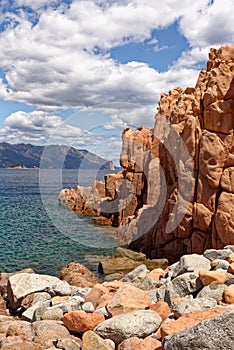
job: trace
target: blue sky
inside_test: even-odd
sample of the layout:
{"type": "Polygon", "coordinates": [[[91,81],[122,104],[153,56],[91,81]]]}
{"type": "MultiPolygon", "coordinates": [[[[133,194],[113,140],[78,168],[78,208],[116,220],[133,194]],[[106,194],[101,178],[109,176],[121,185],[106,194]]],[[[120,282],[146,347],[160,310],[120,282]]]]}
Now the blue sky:
{"type": "Polygon", "coordinates": [[[184,88],[195,84],[200,69],[205,67],[210,47],[217,47],[234,42],[234,0],[225,0],[225,7],[223,0],[198,0],[194,2],[173,0],[33,0],[2,0],[0,4],[0,141],[15,143],[21,142],[37,144],[66,144],[88,149],[110,159],[118,157],[121,145],[121,129],[127,126],[136,127],[142,125],[153,127],[157,104],[161,93],[167,92],[177,86],[184,88]]]}

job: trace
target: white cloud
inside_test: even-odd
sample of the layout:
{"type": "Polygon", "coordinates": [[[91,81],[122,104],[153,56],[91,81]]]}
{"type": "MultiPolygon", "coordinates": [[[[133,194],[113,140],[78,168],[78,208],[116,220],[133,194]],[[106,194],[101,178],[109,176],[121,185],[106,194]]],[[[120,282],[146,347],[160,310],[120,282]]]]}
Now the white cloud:
{"type": "MultiPolygon", "coordinates": [[[[35,142],[44,142],[52,133],[48,123],[59,126],[62,119],[49,111],[58,108],[77,108],[88,106],[98,109],[97,105],[102,105],[102,111],[108,110],[111,120],[105,129],[120,128],[128,124],[153,126],[156,102],[161,94],[179,85],[183,87],[195,85],[198,74],[197,63],[207,59],[209,46],[233,42],[234,36],[233,18],[234,4],[232,0],[226,0],[224,7],[222,0],[217,0],[211,5],[209,0],[199,0],[192,2],[188,0],[181,2],[174,0],[124,0],[120,1],[82,0],[73,0],[71,6],[67,6],[60,0],[15,0],[14,6],[26,5],[37,11],[38,22],[33,20],[26,11],[8,12],[7,16],[11,16],[11,24],[0,35],[0,67],[6,71],[6,79],[0,79],[0,98],[10,101],[17,101],[34,105],[45,111],[23,115],[21,111],[5,120],[5,128],[1,130],[1,136],[24,140],[34,138],[35,142]],[[177,20],[179,21],[181,33],[185,36],[190,46],[170,68],[167,72],[160,73],[146,64],[140,62],[118,63],[109,57],[109,49],[127,42],[145,42],[151,45],[159,44],[156,37],[152,42],[152,30],[165,27],[177,20]],[[15,136],[10,132],[15,129],[15,136]],[[57,7],[49,6],[56,3],[57,7]],[[38,119],[42,124],[42,131],[38,119]]],[[[59,141],[71,134],[71,141],[78,136],[79,131],[66,127],[55,135],[59,141]]],[[[7,1],[3,0],[1,6],[7,6],[7,1]]],[[[156,46],[155,51],[165,48],[156,46]]]]}
{"type": "Polygon", "coordinates": [[[0,129],[0,140],[13,143],[24,142],[32,142],[35,144],[46,144],[47,142],[54,143],[65,143],[67,144],[76,142],[78,138],[83,134],[80,128],[71,126],[71,125],[64,123],[61,117],[54,114],[43,111],[35,111],[27,113],[22,111],[19,111],[12,114],[5,119],[4,124],[4,128],[0,129]]]}
{"type": "Polygon", "coordinates": [[[234,21],[234,4],[233,0],[215,0],[211,6],[204,5],[200,10],[195,12],[189,11],[183,17],[180,22],[180,27],[183,33],[189,42],[191,47],[196,47],[201,48],[213,46],[222,45],[226,43],[233,43],[234,39],[234,29],[233,25],[234,21]]]}

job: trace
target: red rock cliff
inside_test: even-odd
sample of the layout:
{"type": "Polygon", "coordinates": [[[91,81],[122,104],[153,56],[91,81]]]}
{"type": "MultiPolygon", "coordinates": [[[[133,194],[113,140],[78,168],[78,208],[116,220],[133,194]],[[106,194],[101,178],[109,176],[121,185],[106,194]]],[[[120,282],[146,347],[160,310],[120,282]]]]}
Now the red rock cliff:
{"type": "Polygon", "coordinates": [[[160,195],[156,205],[141,209],[138,219],[129,225],[119,229],[119,236],[131,238],[130,247],[145,252],[152,257],[167,257],[172,261],[177,260],[182,254],[195,252],[199,253],[208,248],[220,248],[230,244],[234,244],[234,146],[233,137],[234,115],[234,46],[220,47],[219,51],[211,48],[207,69],[201,71],[195,88],[188,88],[184,90],[177,88],[167,94],[161,95],[154,131],[154,138],[159,140],[158,155],[160,163],[160,181],[157,173],[153,180],[149,175],[148,182],[154,182],[156,187],[160,186],[160,195]]]}
{"type": "MultiPolygon", "coordinates": [[[[97,213],[115,226],[119,226],[117,230],[117,237],[124,240],[133,249],[142,251],[152,258],[167,257],[171,262],[175,261],[184,254],[193,252],[200,253],[208,248],[220,248],[230,244],[234,244],[234,147],[233,136],[234,114],[234,45],[211,50],[206,70],[201,71],[195,87],[183,90],[178,87],[166,94],[162,94],[159,105],[154,129],[140,127],[133,132],[130,128],[124,129],[122,135],[123,143],[121,155],[121,164],[124,170],[117,174],[107,175],[105,179],[105,194],[100,195],[97,213]]],[[[66,190],[64,203],[74,209],[74,195],[66,190]]],[[[78,203],[75,210],[79,207],[78,203]]]]}

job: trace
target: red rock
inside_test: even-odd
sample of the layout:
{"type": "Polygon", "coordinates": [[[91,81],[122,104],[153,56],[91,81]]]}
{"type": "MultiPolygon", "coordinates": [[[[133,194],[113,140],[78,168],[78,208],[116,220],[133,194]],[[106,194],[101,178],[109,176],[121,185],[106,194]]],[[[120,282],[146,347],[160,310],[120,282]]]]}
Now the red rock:
{"type": "Polygon", "coordinates": [[[160,341],[153,338],[149,336],[148,337],[141,341],[142,342],[138,345],[133,347],[131,350],[162,350],[163,348],[162,343],[160,341]]]}
{"type": "Polygon", "coordinates": [[[162,321],[166,320],[171,313],[171,311],[167,303],[163,301],[160,301],[155,304],[151,304],[149,308],[157,313],[162,319],[162,321]]]}
{"type": "Polygon", "coordinates": [[[234,284],[231,284],[231,285],[224,289],[224,300],[227,304],[231,304],[234,303],[234,284]]]}
{"type": "Polygon", "coordinates": [[[140,289],[130,285],[126,285],[119,288],[107,305],[107,309],[109,313],[111,316],[115,316],[126,313],[134,311],[146,309],[147,308],[151,305],[152,301],[149,295],[144,291],[140,289]]]}
{"type": "Polygon", "coordinates": [[[212,318],[224,313],[225,313],[225,310],[220,308],[212,308],[214,309],[202,310],[198,310],[187,313],[183,315],[178,319],[175,321],[164,324],[161,327],[161,334],[162,338],[181,331],[187,328],[189,328],[199,323],[204,320],[212,318]]]}
{"type": "Polygon", "coordinates": [[[142,341],[143,340],[137,337],[132,337],[127,339],[126,339],[118,345],[117,350],[131,350],[134,348],[132,347],[139,346],[141,343],[142,341]]]}
{"type": "Polygon", "coordinates": [[[102,281],[82,264],[78,263],[71,262],[65,267],[61,270],[60,275],[60,279],[63,280],[67,281],[69,284],[81,287],[92,287],[97,283],[102,283],[102,281]]]}
{"type": "Polygon", "coordinates": [[[162,344],[160,341],[155,339],[150,336],[149,336],[144,339],[141,339],[136,337],[132,337],[123,341],[118,347],[117,350],[161,350],[163,349],[162,344]]]}
{"type": "Polygon", "coordinates": [[[203,285],[206,286],[212,284],[224,284],[227,278],[226,274],[225,274],[221,272],[214,271],[200,270],[199,273],[199,278],[200,278],[203,285]]]}
{"type": "Polygon", "coordinates": [[[100,314],[87,313],[83,311],[70,311],[64,315],[63,320],[64,325],[71,331],[80,332],[85,332],[91,330],[92,330],[99,324],[105,321],[105,319],[104,315],[100,314]]]}
{"type": "Polygon", "coordinates": [[[106,305],[108,301],[112,298],[113,293],[110,293],[108,288],[102,284],[96,284],[85,298],[85,302],[91,302],[93,305],[95,309],[106,305]]]}

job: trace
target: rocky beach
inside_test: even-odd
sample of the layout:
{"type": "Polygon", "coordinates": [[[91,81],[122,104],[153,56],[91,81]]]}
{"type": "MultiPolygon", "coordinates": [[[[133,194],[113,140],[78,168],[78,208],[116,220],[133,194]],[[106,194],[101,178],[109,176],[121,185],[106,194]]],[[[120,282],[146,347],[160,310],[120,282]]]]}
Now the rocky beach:
{"type": "Polygon", "coordinates": [[[33,270],[28,269],[14,273],[0,273],[0,345],[2,350],[54,350],[58,349],[69,350],[138,350],[203,349],[233,349],[234,339],[234,246],[228,246],[221,250],[208,249],[202,255],[196,254],[183,255],[175,264],[167,266],[167,259],[149,260],[144,254],[118,247],[114,256],[100,261],[99,267],[105,274],[101,280],[83,265],[73,262],[61,270],[59,278],[53,276],[36,274],[33,270]]]}
{"type": "Polygon", "coordinates": [[[96,224],[117,226],[116,235],[126,246],[116,248],[114,256],[100,258],[95,274],[76,261],[70,263],[61,270],[59,277],[35,273],[31,268],[11,273],[5,272],[0,273],[0,348],[4,350],[80,350],[152,350],[189,349],[232,350],[234,345],[234,239],[233,231],[234,161],[233,134],[234,110],[233,106],[234,46],[226,46],[217,50],[211,49],[207,69],[201,71],[196,87],[183,90],[179,88],[161,96],[154,130],[142,127],[133,131],[128,128],[123,131],[123,144],[121,156],[122,172],[105,176],[105,183],[99,181],[89,188],[80,187],[62,190],[59,196],[59,203],[74,211],[93,216],[93,220],[96,224]]]}

